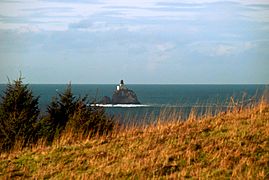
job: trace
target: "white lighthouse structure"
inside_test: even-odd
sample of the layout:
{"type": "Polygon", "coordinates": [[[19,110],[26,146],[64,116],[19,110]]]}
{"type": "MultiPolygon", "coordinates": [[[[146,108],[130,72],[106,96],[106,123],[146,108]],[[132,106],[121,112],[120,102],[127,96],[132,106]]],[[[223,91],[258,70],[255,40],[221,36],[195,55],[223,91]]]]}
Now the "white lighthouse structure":
{"type": "Polygon", "coordinates": [[[117,91],[119,91],[123,89],[125,89],[124,81],[122,80],[121,80],[119,85],[117,87],[117,91]]]}

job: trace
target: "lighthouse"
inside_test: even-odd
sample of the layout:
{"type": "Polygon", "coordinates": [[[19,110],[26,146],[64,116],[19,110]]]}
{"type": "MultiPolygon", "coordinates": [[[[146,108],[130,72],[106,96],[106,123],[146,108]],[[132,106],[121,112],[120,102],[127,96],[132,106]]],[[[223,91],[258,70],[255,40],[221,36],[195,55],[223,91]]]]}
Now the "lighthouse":
{"type": "Polygon", "coordinates": [[[125,81],[121,80],[119,85],[117,87],[117,91],[119,91],[123,89],[125,89],[124,82],[125,81]]]}
{"type": "Polygon", "coordinates": [[[96,104],[113,104],[111,105],[118,104],[140,104],[140,102],[138,100],[137,96],[134,91],[133,91],[129,89],[124,85],[124,81],[122,79],[119,84],[116,86],[116,90],[114,92],[112,96],[112,98],[108,97],[109,96],[104,96],[102,100],[98,103],[96,104]]]}

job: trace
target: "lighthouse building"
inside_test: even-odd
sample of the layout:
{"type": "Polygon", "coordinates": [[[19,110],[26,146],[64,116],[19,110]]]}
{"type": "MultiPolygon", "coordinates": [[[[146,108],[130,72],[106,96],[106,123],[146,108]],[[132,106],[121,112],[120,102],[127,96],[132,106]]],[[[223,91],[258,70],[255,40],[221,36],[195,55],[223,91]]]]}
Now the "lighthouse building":
{"type": "Polygon", "coordinates": [[[127,88],[125,86],[124,84],[124,81],[122,79],[120,83],[117,87],[117,91],[119,91],[127,88]]]}

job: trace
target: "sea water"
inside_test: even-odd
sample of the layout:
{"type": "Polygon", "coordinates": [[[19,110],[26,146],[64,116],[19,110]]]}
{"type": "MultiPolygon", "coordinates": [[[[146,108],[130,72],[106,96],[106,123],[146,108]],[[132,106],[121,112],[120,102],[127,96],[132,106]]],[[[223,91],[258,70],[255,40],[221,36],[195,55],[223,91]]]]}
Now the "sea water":
{"type": "MultiPolygon", "coordinates": [[[[127,114],[132,117],[133,116],[140,117],[142,116],[157,115],[164,109],[169,109],[171,110],[185,113],[185,118],[192,108],[196,107],[198,111],[203,112],[208,108],[217,109],[224,109],[232,105],[230,102],[246,104],[254,100],[259,98],[267,87],[267,85],[151,85],[127,84],[126,86],[135,92],[142,105],[105,105],[104,107],[106,112],[111,115],[119,115],[123,116],[127,114]]],[[[103,96],[107,96],[111,97],[116,88],[116,84],[109,84],[105,85],[97,84],[72,84],[72,93],[77,97],[82,97],[87,95],[89,102],[97,102],[102,99],[103,96]]],[[[64,92],[67,85],[61,84],[30,84],[29,87],[33,92],[35,96],[39,96],[39,105],[41,112],[46,113],[46,109],[53,97],[57,96],[58,93],[64,92]]],[[[2,84],[0,86],[1,96],[7,85],[2,84]]]]}

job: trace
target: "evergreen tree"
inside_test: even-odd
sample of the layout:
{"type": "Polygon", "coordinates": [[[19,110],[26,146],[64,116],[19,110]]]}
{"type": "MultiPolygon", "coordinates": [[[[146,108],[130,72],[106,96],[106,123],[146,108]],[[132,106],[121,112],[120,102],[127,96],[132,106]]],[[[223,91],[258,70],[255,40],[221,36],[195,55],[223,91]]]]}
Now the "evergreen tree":
{"type": "Polygon", "coordinates": [[[111,131],[112,131],[113,127],[114,127],[114,123],[113,119],[107,116],[104,110],[104,108],[100,107],[92,106],[94,107],[88,107],[86,101],[86,99],[80,99],[76,105],[76,109],[73,115],[70,119],[67,125],[67,129],[71,130],[74,134],[77,134],[85,136],[89,135],[90,132],[92,134],[90,135],[101,134],[105,134],[111,131]]]}
{"type": "Polygon", "coordinates": [[[58,137],[63,130],[64,130],[67,123],[70,117],[70,116],[74,114],[75,108],[77,101],[74,96],[71,89],[71,84],[69,84],[64,92],[65,93],[60,93],[59,92],[58,97],[54,97],[51,102],[47,109],[48,115],[48,119],[46,119],[45,126],[47,126],[46,131],[48,138],[49,141],[51,141],[56,137],[58,137]]]}
{"type": "Polygon", "coordinates": [[[81,133],[84,135],[88,135],[90,132],[94,134],[98,133],[101,134],[108,132],[112,130],[114,124],[111,118],[108,118],[105,114],[104,109],[99,107],[93,107],[87,106],[88,102],[87,101],[87,97],[82,97],[77,98],[72,94],[71,84],[69,84],[66,89],[63,93],[59,93],[57,97],[54,97],[47,109],[48,116],[40,122],[41,134],[46,137],[50,144],[55,138],[59,137],[64,130],[69,130],[75,134],[81,133]]]}
{"type": "Polygon", "coordinates": [[[28,85],[24,85],[21,77],[17,80],[15,80],[13,84],[9,83],[1,99],[2,101],[0,105],[0,146],[2,150],[6,150],[11,149],[15,142],[15,141],[20,140],[24,141],[24,146],[31,141],[33,137],[35,128],[35,124],[38,118],[39,114],[38,101],[39,97],[34,97],[32,91],[28,87],[28,85]]]}

